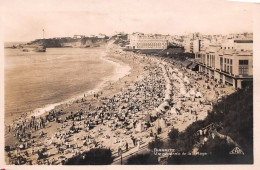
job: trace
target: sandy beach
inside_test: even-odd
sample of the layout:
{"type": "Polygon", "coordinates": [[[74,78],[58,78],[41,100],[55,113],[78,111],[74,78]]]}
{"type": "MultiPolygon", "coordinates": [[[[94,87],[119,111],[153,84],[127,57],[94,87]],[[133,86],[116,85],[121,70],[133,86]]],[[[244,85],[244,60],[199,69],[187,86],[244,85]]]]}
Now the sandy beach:
{"type": "Polygon", "coordinates": [[[11,126],[6,126],[5,133],[5,145],[9,147],[9,151],[5,153],[6,164],[62,164],[68,159],[92,148],[111,148],[113,156],[117,157],[117,151],[119,147],[123,149],[125,155],[137,151],[142,146],[153,140],[155,136],[162,138],[166,138],[168,133],[173,127],[182,132],[186,127],[195,121],[204,119],[212,108],[212,104],[215,100],[233,92],[232,87],[227,87],[223,88],[215,87],[213,81],[209,80],[204,76],[186,69],[163,58],[127,52],[114,48],[110,48],[101,58],[115,65],[114,76],[107,79],[94,90],[77,97],[72,100],[67,101],[36,111],[36,114],[21,118],[11,126]]]}

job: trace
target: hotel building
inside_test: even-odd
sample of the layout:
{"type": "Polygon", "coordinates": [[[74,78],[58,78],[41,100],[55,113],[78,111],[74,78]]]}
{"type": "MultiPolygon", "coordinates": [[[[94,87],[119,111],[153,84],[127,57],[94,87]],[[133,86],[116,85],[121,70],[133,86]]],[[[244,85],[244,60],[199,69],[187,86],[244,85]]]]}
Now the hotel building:
{"type": "Polygon", "coordinates": [[[195,53],[195,60],[199,65],[199,71],[207,74],[210,78],[214,79],[219,82],[232,85],[235,88],[242,88],[248,83],[253,81],[253,40],[238,40],[230,39],[225,42],[221,43],[217,43],[211,44],[205,48],[201,48],[200,51],[195,53]]]}
{"type": "Polygon", "coordinates": [[[135,49],[167,49],[168,45],[168,43],[167,36],[160,35],[154,34],[156,35],[150,35],[139,33],[135,33],[131,35],[129,35],[130,44],[130,48],[135,49]]]}

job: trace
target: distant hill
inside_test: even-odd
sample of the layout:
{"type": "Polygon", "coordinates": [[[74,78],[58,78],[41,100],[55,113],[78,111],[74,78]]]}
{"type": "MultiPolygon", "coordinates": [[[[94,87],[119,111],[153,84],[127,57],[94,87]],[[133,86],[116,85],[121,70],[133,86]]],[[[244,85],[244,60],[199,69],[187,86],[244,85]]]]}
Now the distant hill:
{"type": "Polygon", "coordinates": [[[23,45],[25,47],[33,47],[37,46],[42,45],[46,46],[46,48],[60,48],[64,47],[81,48],[96,47],[103,46],[107,43],[108,37],[103,38],[91,37],[87,37],[75,39],[70,37],[66,37],[62,38],[58,38],[42,39],[37,39],[33,41],[23,45]]]}

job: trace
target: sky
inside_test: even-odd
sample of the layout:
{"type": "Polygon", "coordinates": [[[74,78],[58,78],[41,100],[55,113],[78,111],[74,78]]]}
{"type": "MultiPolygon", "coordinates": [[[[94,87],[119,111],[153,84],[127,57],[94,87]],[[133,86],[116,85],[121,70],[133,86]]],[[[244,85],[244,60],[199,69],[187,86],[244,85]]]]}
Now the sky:
{"type": "Polygon", "coordinates": [[[110,35],[116,32],[124,32],[128,33],[137,32],[179,35],[191,32],[200,32],[206,34],[225,34],[243,32],[253,32],[253,23],[252,10],[253,6],[252,3],[226,1],[222,0],[43,0],[0,0],[1,21],[3,28],[4,41],[30,41],[38,38],[42,38],[42,30],[45,29],[45,38],[60,37],[78,35],[89,35],[103,33],[110,35]]]}

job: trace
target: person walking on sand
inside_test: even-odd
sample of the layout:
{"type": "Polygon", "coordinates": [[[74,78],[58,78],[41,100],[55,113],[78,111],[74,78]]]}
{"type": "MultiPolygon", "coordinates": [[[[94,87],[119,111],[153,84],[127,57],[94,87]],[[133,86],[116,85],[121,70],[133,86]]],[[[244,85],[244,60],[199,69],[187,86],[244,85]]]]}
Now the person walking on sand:
{"type": "Polygon", "coordinates": [[[122,152],[121,153],[122,150],[120,146],[118,148],[118,156],[121,156],[122,152]]]}
{"type": "Polygon", "coordinates": [[[128,151],[128,142],[126,142],[125,147],[126,147],[126,151],[128,151]]]}
{"type": "Polygon", "coordinates": [[[137,143],[137,149],[139,152],[140,146],[140,140],[138,140],[137,143]]]}
{"type": "Polygon", "coordinates": [[[132,142],[133,140],[133,145],[136,146],[136,139],[132,136],[131,135],[132,142]]]}

